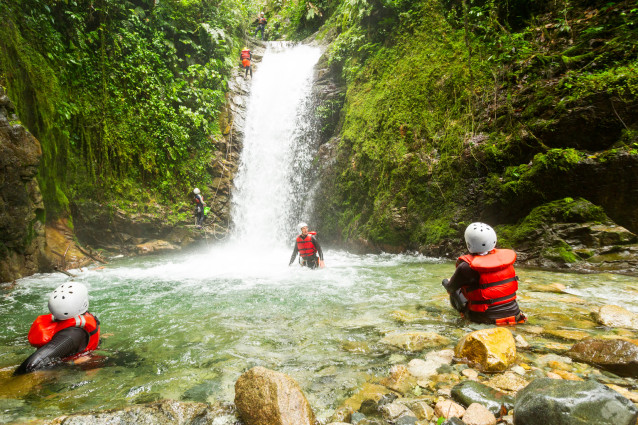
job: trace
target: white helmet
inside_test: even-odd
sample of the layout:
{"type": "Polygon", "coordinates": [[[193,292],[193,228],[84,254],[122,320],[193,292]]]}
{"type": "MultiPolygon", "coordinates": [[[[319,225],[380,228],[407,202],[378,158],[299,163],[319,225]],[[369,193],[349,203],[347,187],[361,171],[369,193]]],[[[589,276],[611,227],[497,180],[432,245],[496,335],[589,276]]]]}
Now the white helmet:
{"type": "Polygon", "coordinates": [[[197,195],[200,194],[200,190],[198,188],[194,188],[193,193],[197,195]]]}
{"type": "Polygon", "coordinates": [[[490,251],[495,248],[497,239],[496,234],[492,227],[484,223],[476,222],[469,225],[466,229],[464,234],[467,247],[470,253],[474,254],[478,253],[482,254],[490,251]]]}
{"type": "Polygon", "coordinates": [[[298,225],[298,228],[308,227],[308,224],[304,222],[300,222],[298,225]]]}
{"type": "Polygon", "coordinates": [[[65,320],[79,315],[85,313],[88,309],[89,303],[87,287],[81,283],[71,282],[60,286],[51,293],[48,303],[48,307],[55,320],[65,320]]]}

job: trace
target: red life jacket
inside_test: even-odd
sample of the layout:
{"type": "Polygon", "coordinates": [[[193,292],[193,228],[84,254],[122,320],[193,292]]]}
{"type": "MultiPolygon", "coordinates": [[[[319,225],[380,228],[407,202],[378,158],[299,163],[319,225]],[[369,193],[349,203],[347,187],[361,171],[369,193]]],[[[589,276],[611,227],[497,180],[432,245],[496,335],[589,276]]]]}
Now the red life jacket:
{"type": "Polygon", "coordinates": [[[89,342],[87,346],[81,353],[88,352],[96,349],[99,343],[100,330],[98,318],[87,312],[81,315],[61,321],[54,320],[52,314],[38,316],[33,323],[28,334],[28,339],[31,345],[39,348],[49,343],[55,334],[66,328],[73,327],[80,327],[89,333],[89,342]]]}
{"type": "Polygon", "coordinates": [[[309,232],[304,239],[300,234],[296,239],[297,247],[300,257],[307,257],[315,255],[317,251],[312,240],[312,236],[317,234],[315,232],[309,232]]]}
{"type": "Polygon", "coordinates": [[[250,66],[250,50],[246,49],[247,50],[242,50],[241,53],[240,57],[242,61],[242,66],[246,67],[249,66],[250,66]]]}
{"type": "Polygon", "coordinates": [[[515,300],[518,287],[518,280],[513,265],[516,260],[516,253],[508,249],[494,249],[489,254],[482,256],[477,256],[469,254],[459,257],[457,261],[457,266],[463,262],[468,263],[472,269],[480,273],[479,287],[474,289],[469,290],[468,287],[462,287],[462,292],[468,300],[468,306],[471,311],[480,312],[484,312],[494,305],[503,304],[515,300]]]}

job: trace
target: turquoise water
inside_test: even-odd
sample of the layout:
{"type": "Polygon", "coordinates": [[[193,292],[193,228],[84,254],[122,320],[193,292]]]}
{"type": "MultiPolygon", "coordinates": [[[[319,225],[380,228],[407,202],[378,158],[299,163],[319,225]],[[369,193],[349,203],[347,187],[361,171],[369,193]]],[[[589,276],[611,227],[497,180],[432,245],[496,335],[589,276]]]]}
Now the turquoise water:
{"type": "MultiPolygon", "coordinates": [[[[25,337],[35,316],[46,313],[47,294],[69,278],[61,274],[41,275],[19,280],[14,288],[0,291],[0,422],[15,421],[117,407],[165,398],[201,401],[233,401],[235,380],[248,368],[259,365],[287,373],[301,385],[319,417],[325,417],[370,376],[386,374],[391,363],[402,363],[421,356],[393,350],[378,343],[386,333],[397,330],[429,330],[451,338],[450,348],[474,326],[460,320],[449,306],[440,282],[454,270],[451,262],[411,255],[354,255],[339,251],[326,251],[326,269],[313,271],[294,265],[288,268],[289,250],[275,250],[247,259],[238,246],[224,245],[179,255],[120,260],[100,269],[77,271],[75,280],[88,285],[90,296],[90,309],[102,322],[103,343],[88,362],[80,365],[66,364],[53,370],[13,378],[10,373],[33,351],[25,337]]],[[[544,272],[519,268],[521,305],[530,316],[530,326],[541,326],[547,329],[581,329],[592,335],[610,334],[590,320],[588,313],[601,304],[618,304],[638,313],[638,278],[608,274],[588,275],[544,272]],[[565,284],[568,294],[541,292],[548,284],[565,284]]],[[[518,327],[532,345],[562,341],[545,334],[525,333],[524,327],[518,327]]],[[[617,331],[621,337],[638,338],[634,331],[617,331]]]]}

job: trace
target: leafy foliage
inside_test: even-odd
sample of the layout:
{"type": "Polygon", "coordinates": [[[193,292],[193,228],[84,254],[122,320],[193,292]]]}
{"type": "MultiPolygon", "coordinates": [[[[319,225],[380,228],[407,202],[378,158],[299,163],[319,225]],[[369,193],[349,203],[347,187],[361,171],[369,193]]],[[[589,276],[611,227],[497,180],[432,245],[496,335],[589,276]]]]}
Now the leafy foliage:
{"type": "Polygon", "coordinates": [[[42,143],[44,154],[40,179],[48,211],[63,213],[67,208],[64,198],[71,194],[75,197],[93,197],[105,201],[112,199],[176,201],[191,185],[204,183],[209,178],[206,168],[212,156],[213,141],[220,133],[217,117],[225,100],[226,82],[234,63],[231,59],[237,50],[249,3],[238,0],[201,1],[197,0],[128,1],[112,0],[26,0],[17,4],[8,0],[0,0],[7,22],[0,30],[0,38],[6,40],[0,54],[0,73],[26,125],[42,143]]]}

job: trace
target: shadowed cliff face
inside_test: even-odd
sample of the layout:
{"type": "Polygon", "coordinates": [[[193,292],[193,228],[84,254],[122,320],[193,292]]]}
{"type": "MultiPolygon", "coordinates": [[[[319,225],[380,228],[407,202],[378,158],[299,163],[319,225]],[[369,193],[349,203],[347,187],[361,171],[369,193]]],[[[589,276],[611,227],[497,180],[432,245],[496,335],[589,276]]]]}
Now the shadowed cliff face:
{"type": "Polygon", "coordinates": [[[44,207],[36,176],[40,159],[42,153],[40,143],[21,125],[17,123],[13,106],[2,87],[0,87],[0,282],[8,281],[41,271],[46,264],[43,254],[45,242],[45,233],[43,221],[44,207]]]}

